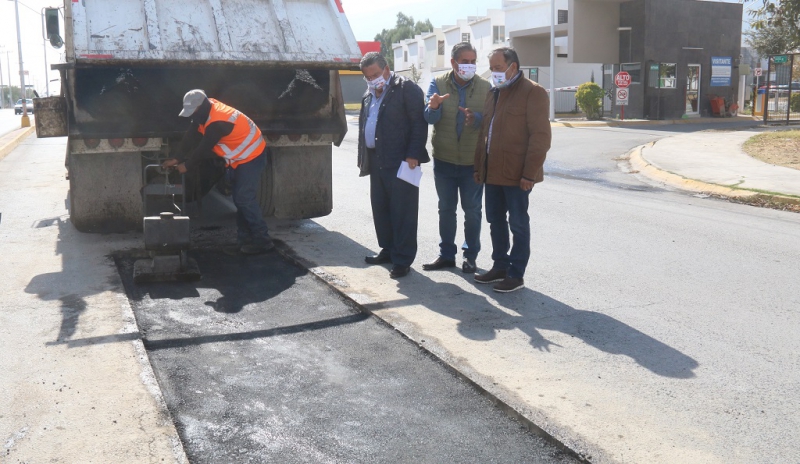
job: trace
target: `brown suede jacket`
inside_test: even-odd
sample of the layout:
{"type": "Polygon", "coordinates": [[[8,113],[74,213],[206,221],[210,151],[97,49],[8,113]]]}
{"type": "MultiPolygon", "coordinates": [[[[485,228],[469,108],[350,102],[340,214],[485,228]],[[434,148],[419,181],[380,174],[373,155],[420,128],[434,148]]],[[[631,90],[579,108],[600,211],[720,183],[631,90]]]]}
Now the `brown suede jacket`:
{"type": "Polygon", "coordinates": [[[507,88],[494,89],[488,93],[485,101],[481,131],[475,153],[475,168],[478,180],[487,184],[507,186],[519,185],[521,177],[536,183],[543,181],[543,166],[547,152],[551,145],[551,128],[549,118],[549,102],[546,90],[522,75],[507,88]],[[486,149],[490,125],[492,129],[491,145],[488,154],[486,149]]]}

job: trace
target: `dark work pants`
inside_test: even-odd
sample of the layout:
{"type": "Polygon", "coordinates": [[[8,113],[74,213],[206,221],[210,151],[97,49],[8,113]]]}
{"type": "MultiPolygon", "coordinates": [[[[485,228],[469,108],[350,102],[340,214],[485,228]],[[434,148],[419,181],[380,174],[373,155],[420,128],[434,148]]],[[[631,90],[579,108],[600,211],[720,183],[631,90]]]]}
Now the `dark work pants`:
{"type": "Polygon", "coordinates": [[[257,198],[257,194],[263,172],[266,166],[267,156],[266,148],[260,155],[248,162],[238,165],[235,169],[227,168],[232,184],[232,198],[237,210],[237,243],[241,244],[251,242],[258,245],[262,244],[269,238],[267,225],[265,221],[257,198]]]}
{"type": "Polygon", "coordinates": [[[370,196],[374,223],[379,246],[390,253],[392,264],[402,266],[410,266],[414,261],[417,250],[417,239],[419,196],[419,188],[397,178],[397,168],[382,169],[374,168],[370,170],[370,196]]]}

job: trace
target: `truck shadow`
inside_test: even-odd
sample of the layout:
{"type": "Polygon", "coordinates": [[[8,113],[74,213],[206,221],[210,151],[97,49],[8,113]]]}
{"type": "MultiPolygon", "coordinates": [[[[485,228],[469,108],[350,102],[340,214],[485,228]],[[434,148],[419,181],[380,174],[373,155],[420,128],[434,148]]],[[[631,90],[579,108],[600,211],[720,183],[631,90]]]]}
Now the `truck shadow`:
{"type": "MultiPolygon", "coordinates": [[[[452,271],[420,271],[421,263],[415,263],[411,274],[396,281],[398,291],[404,298],[365,304],[366,308],[371,311],[390,308],[399,308],[418,305],[457,321],[457,329],[460,335],[470,340],[487,341],[495,339],[499,330],[520,330],[528,336],[532,348],[543,353],[550,352],[553,347],[563,348],[545,337],[541,331],[555,331],[581,340],[588,345],[605,353],[629,357],[642,367],[659,376],[682,379],[695,378],[694,370],[699,366],[697,361],[676,349],[602,312],[602,310],[578,309],[539,292],[526,288],[510,294],[494,293],[490,285],[481,285],[472,281],[472,275],[464,274],[457,267],[452,271]],[[431,276],[452,272],[466,279],[468,287],[475,286],[475,290],[451,283],[432,280],[431,276]]],[[[310,230],[321,236],[305,240],[313,242],[323,238],[327,250],[337,250],[325,259],[328,252],[313,257],[317,263],[307,263],[310,267],[331,265],[364,268],[363,257],[373,252],[342,234],[317,225],[301,224],[299,228],[307,238],[310,230]]],[[[336,283],[338,276],[323,277],[336,283]]],[[[358,292],[357,287],[346,290],[358,292]]],[[[361,289],[367,294],[369,289],[361,289]]]]}

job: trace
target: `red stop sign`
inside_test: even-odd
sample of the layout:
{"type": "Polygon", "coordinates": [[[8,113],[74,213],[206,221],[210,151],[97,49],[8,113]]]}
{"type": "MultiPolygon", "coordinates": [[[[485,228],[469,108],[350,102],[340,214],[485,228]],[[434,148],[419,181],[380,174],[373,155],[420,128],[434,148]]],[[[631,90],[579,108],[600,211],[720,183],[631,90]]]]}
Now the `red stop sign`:
{"type": "Polygon", "coordinates": [[[620,88],[626,88],[630,85],[631,81],[631,77],[629,73],[624,71],[621,71],[615,75],[615,85],[620,88]]]}

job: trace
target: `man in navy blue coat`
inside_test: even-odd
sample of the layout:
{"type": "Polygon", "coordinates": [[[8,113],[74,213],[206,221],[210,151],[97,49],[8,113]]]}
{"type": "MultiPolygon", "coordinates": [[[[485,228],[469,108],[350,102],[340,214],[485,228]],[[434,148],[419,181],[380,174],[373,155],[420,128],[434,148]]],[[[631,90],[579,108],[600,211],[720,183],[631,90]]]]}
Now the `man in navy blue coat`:
{"type": "Polygon", "coordinates": [[[411,169],[418,168],[419,164],[430,160],[426,149],[428,126],[424,118],[425,105],[423,92],[415,83],[391,72],[384,57],[376,52],[369,52],[361,59],[360,68],[368,85],[368,90],[362,99],[359,126],[358,164],[361,176],[370,175],[370,197],[378,243],[381,249],[377,255],[365,257],[365,261],[370,264],[393,263],[390,277],[397,278],[407,275],[416,256],[419,197],[419,188],[397,177],[401,163],[406,162],[411,169]]]}

